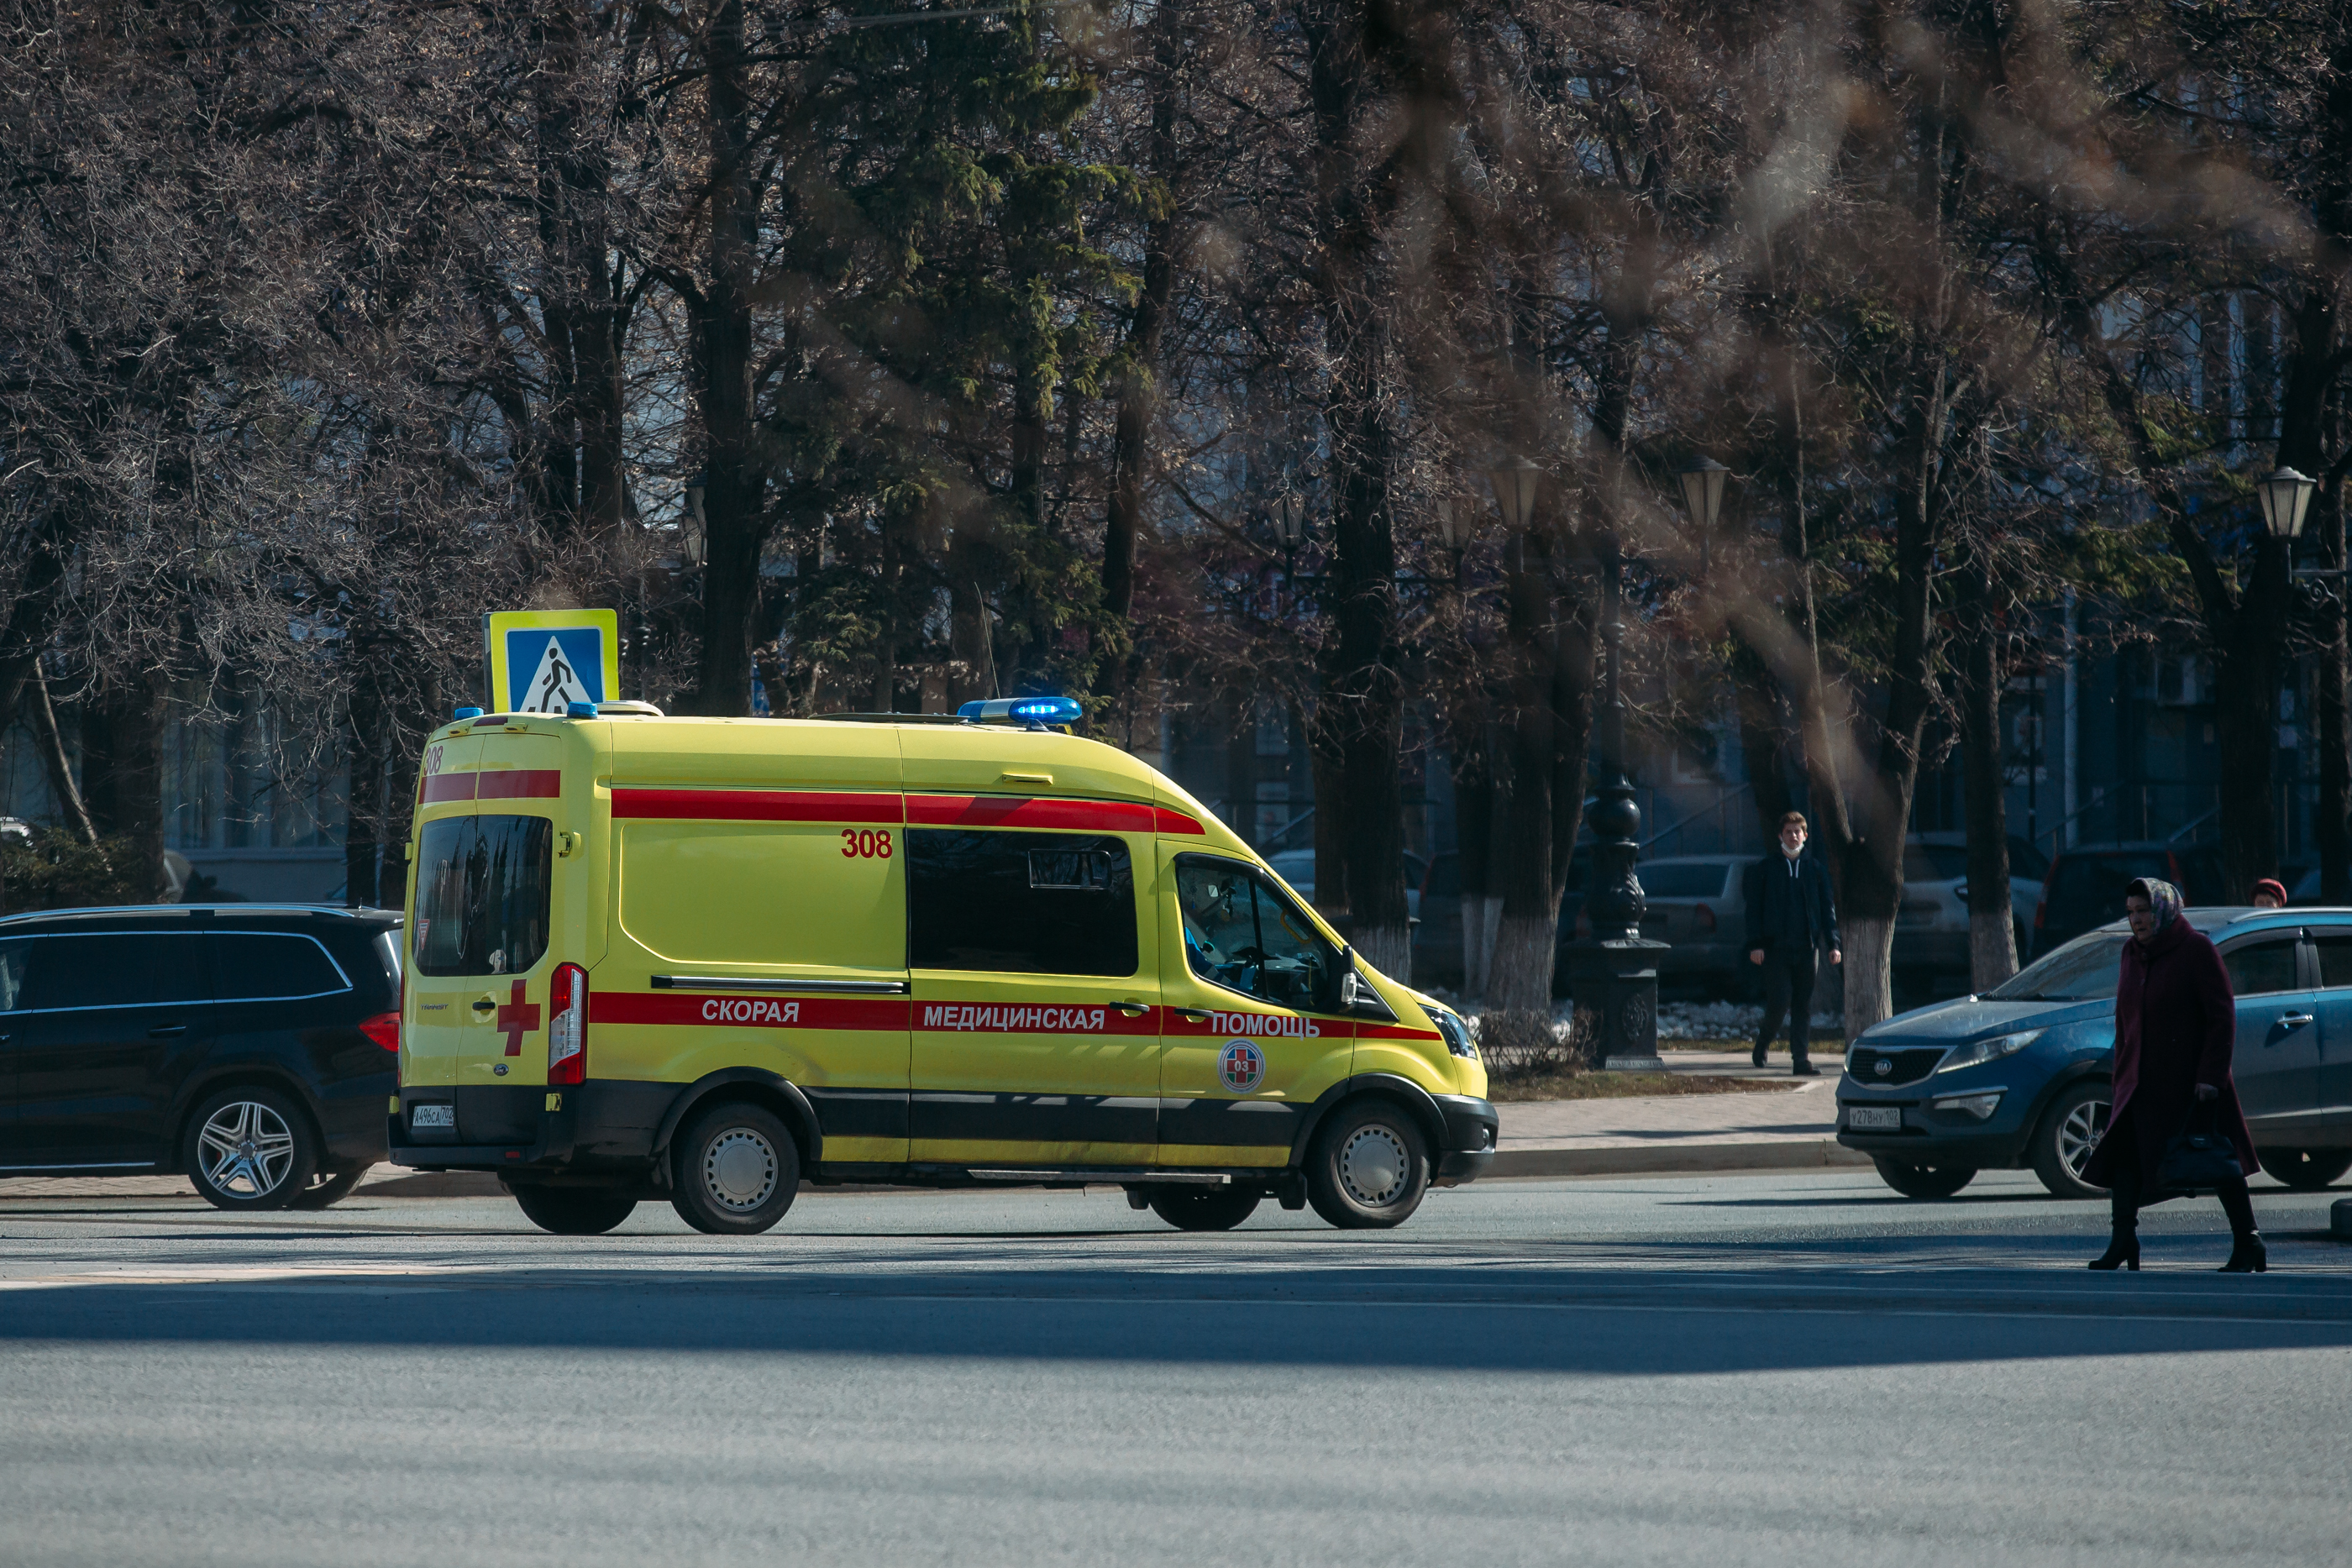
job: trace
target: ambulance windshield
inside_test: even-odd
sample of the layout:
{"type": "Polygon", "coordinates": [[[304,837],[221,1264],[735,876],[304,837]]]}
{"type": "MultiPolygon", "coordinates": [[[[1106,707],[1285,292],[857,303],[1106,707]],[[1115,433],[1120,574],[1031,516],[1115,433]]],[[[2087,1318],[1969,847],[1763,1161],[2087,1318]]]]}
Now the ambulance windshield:
{"type": "Polygon", "coordinates": [[[521,975],[538,963],[548,946],[551,885],[551,821],[541,817],[485,815],[446,818],[426,824],[420,841],[413,946],[417,972],[429,976],[521,975]]]}
{"type": "Polygon", "coordinates": [[[1194,973],[1219,985],[1294,1009],[1328,1009],[1327,985],[1335,971],[1333,953],[1302,912],[1250,868],[1234,862],[1188,856],[1178,862],[1178,883],[1188,960],[1194,973]]]}

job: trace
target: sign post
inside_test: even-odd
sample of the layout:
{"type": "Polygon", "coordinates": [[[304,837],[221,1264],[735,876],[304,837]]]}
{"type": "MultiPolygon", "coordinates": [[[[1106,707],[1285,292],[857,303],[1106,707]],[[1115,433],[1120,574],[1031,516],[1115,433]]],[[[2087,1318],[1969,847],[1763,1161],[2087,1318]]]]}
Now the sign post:
{"type": "Polygon", "coordinates": [[[491,712],[562,714],[574,702],[597,703],[617,699],[620,688],[617,614],[612,610],[494,612],[484,614],[486,706],[491,712]]]}

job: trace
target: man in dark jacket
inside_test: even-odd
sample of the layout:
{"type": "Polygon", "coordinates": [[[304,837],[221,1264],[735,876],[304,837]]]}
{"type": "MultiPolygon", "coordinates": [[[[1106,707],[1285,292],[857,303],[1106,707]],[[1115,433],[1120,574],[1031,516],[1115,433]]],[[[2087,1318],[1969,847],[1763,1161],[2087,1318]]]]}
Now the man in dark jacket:
{"type": "Polygon", "coordinates": [[[1750,962],[1763,967],[1764,1006],[1751,1061],[1762,1068],[1784,1012],[1788,1014],[1794,1075],[1819,1076],[1809,1059],[1811,1003],[1820,952],[1826,951],[1832,966],[1842,961],[1834,906],[1823,866],[1802,854],[1809,830],[1803,814],[1790,810],[1780,820],[1779,852],[1766,855],[1750,868],[1746,878],[1746,945],[1750,962]]]}

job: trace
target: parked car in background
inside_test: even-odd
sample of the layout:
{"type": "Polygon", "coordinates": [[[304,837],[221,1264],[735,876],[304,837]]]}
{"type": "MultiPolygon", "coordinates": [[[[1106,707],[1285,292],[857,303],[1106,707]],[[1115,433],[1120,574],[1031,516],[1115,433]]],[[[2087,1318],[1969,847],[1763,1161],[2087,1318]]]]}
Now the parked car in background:
{"type": "MultiPolygon", "coordinates": [[[[1645,904],[1640,935],[1673,945],[1659,961],[1660,982],[1699,983],[1717,994],[1735,995],[1745,983],[1743,969],[1744,873],[1757,857],[1741,855],[1668,856],[1637,862],[1635,872],[1643,892],[1645,904]]],[[[1557,985],[1566,988],[1567,944],[1591,937],[1591,920],[1580,898],[1572,922],[1564,904],[1559,938],[1563,949],[1556,965],[1557,985]]]]}
{"type": "MultiPolygon", "coordinates": [[[[1915,834],[1906,845],[1904,892],[1893,940],[1892,964],[1900,983],[1925,984],[1938,976],[1969,976],[1972,968],[1970,948],[1971,899],[1969,886],[1967,835],[1961,831],[1937,831],[1915,834]]],[[[2023,837],[2011,834],[2008,842],[2011,870],[2009,897],[2020,959],[2029,956],[2033,918],[2048,869],[2048,860],[2023,837]]]]}
{"type": "MultiPolygon", "coordinates": [[[[1919,1009],[1870,1027],[1850,1045],[1839,1090],[1838,1142],[1872,1156],[1884,1180],[1907,1197],[1949,1197],[1984,1168],[2032,1167],[2051,1193],[2074,1198],[2103,1196],[2080,1173],[2108,1117],[2116,994],[2126,927],[2118,919],[2061,946],[1989,993],[1919,1009]]],[[[2236,997],[2235,1085],[2264,1169],[2291,1187],[2323,1188],[2352,1170],[2352,908],[2272,911],[2193,907],[2184,916],[2219,946],[2236,997]]]]}
{"type": "MultiPolygon", "coordinates": [[[[1299,896],[1311,904],[1315,901],[1316,873],[1314,850],[1308,848],[1286,851],[1267,858],[1267,862],[1299,896]]],[[[1406,883],[1409,918],[1419,919],[1423,885],[1429,865],[1420,857],[1406,852],[1402,856],[1406,883]]]]}
{"type": "Polygon", "coordinates": [[[2033,917],[2033,955],[2039,958],[2080,935],[2119,917],[2125,888],[2137,877],[2157,877],[2180,887],[2189,904],[2211,904],[2221,897],[2218,853],[2213,845],[2190,846],[2149,841],[2076,845],[2061,850],[2050,863],[2033,917]]]}
{"type": "Polygon", "coordinates": [[[205,1200],[223,1209],[320,1208],[341,1199],[388,1150],[387,1102],[395,1092],[401,979],[398,911],[238,904],[52,911],[0,919],[0,1173],[12,1176],[185,1173],[205,1200]]]}

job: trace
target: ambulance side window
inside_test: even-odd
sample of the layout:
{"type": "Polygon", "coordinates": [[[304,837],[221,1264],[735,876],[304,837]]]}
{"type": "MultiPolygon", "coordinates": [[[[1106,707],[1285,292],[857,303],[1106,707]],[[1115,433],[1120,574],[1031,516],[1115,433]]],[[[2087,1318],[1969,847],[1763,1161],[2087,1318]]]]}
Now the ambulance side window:
{"type": "Polygon", "coordinates": [[[1299,909],[1252,868],[1239,862],[1189,855],[1178,860],[1177,879],[1188,963],[1195,974],[1213,983],[1285,1007],[1304,1010],[1329,1010],[1328,991],[1336,973],[1336,955],[1299,909]]]}
{"type": "Polygon", "coordinates": [[[907,830],[909,968],[1118,977],[1132,976],[1138,969],[1138,925],[1130,856],[1126,843],[1115,837],[951,830],[907,830]]]}
{"type": "Polygon", "coordinates": [[[549,945],[552,823],[546,818],[486,814],[442,819],[426,825],[419,840],[415,927],[412,946],[418,972],[430,976],[467,976],[524,973],[538,963],[549,945]]]}

